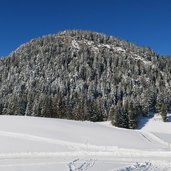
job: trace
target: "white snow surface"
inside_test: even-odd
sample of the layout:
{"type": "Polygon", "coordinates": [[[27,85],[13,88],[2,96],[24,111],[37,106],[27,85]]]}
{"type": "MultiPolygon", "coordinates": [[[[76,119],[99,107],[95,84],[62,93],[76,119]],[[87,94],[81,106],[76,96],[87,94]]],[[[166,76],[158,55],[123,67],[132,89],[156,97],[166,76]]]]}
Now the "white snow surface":
{"type": "Polygon", "coordinates": [[[80,49],[78,42],[76,40],[72,40],[72,46],[76,49],[80,49]]]}
{"type": "Polygon", "coordinates": [[[122,171],[133,171],[138,170],[147,171],[160,170],[165,171],[171,170],[171,145],[170,147],[171,139],[170,133],[171,127],[171,122],[163,123],[160,118],[158,115],[150,119],[143,119],[139,130],[130,130],[113,127],[109,122],[94,123],[86,121],[76,121],[56,119],[21,116],[0,116],[0,171],[61,171],[122,171]]]}

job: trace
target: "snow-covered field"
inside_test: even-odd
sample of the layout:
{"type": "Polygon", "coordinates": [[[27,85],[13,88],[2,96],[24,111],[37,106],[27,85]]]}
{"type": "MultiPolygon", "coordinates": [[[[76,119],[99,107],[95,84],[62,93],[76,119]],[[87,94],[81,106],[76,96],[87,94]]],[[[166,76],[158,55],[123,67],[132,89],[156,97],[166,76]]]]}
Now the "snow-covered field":
{"type": "Polygon", "coordinates": [[[171,128],[171,122],[165,123],[161,121],[159,115],[149,120],[143,120],[139,130],[128,130],[114,127],[108,122],[96,123],[77,121],[33,117],[19,116],[0,116],[0,171],[70,171],[133,171],[137,170],[146,171],[165,171],[171,170],[171,136],[170,132],[171,128]]]}

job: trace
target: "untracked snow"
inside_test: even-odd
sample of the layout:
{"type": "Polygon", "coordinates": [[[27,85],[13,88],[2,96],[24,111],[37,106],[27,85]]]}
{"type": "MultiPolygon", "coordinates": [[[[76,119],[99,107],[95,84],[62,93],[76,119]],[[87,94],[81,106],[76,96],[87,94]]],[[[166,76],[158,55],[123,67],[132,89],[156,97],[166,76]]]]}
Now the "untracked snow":
{"type": "Polygon", "coordinates": [[[109,122],[94,123],[86,121],[73,121],[67,120],[32,117],[20,116],[0,116],[0,170],[7,171],[31,171],[78,171],[114,171],[116,170],[121,171],[134,169],[145,170],[157,168],[159,170],[171,170],[171,161],[170,136],[169,129],[171,130],[170,122],[164,124],[161,120],[157,120],[156,117],[144,122],[142,127],[138,130],[130,130],[112,127],[109,122]],[[156,124],[161,127],[157,128],[156,124]]]}

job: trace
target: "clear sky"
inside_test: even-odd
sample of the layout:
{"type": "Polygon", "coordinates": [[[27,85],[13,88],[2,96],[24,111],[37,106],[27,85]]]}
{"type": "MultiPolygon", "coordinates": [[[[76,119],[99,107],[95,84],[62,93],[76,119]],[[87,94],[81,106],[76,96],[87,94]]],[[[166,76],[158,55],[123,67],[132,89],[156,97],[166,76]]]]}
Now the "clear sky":
{"type": "Polygon", "coordinates": [[[5,56],[22,44],[32,39],[43,35],[55,33],[68,29],[76,29],[91,30],[104,33],[125,39],[140,45],[150,47],[160,54],[167,55],[171,55],[171,0],[0,0],[0,56],[5,56]]]}

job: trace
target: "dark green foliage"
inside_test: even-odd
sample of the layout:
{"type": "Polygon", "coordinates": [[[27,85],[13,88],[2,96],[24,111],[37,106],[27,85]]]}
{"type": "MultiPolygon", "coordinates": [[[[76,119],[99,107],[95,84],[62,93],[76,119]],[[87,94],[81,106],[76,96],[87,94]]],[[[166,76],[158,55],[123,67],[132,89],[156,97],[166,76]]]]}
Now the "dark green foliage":
{"type": "Polygon", "coordinates": [[[128,113],[129,127],[130,129],[134,129],[137,128],[137,118],[138,114],[136,109],[135,106],[134,107],[132,101],[129,105],[128,109],[128,113]]]}
{"type": "Polygon", "coordinates": [[[67,109],[64,101],[60,99],[59,100],[57,104],[57,113],[56,117],[59,118],[66,118],[66,109],[67,109]]]}
{"type": "Polygon", "coordinates": [[[3,104],[0,103],[0,115],[2,115],[3,108],[3,104]]]}
{"type": "Polygon", "coordinates": [[[75,105],[73,111],[72,110],[73,115],[72,113],[72,119],[77,120],[85,120],[84,115],[84,106],[83,108],[82,104],[79,103],[75,105]]]}
{"type": "Polygon", "coordinates": [[[129,128],[128,121],[128,115],[127,110],[124,110],[123,105],[122,107],[121,103],[117,103],[119,104],[115,107],[113,105],[110,110],[111,120],[112,118],[112,124],[115,126],[125,128],[129,128]]]}
{"type": "Polygon", "coordinates": [[[157,101],[157,102],[155,106],[156,112],[159,113],[162,109],[162,104],[164,103],[157,101]]]}
{"type": "Polygon", "coordinates": [[[88,106],[88,116],[89,114],[88,118],[89,120],[95,122],[99,121],[103,121],[103,115],[101,109],[100,111],[100,106],[97,105],[96,101],[92,101],[94,102],[89,102],[87,108],[88,106]]]}
{"type": "Polygon", "coordinates": [[[161,111],[161,113],[160,113],[162,117],[162,119],[165,123],[166,122],[168,121],[167,112],[167,108],[165,104],[162,104],[161,111]]]}
{"type": "Polygon", "coordinates": [[[112,107],[110,111],[110,115],[112,115],[112,120],[111,121],[112,125],[116,126],[117,127],[121,126],[119,125],[120,121],[119,123],[119,116],[120,118],[119,114],[120,116],[118,108],[114,107],[116,108],[112,107]]]}

